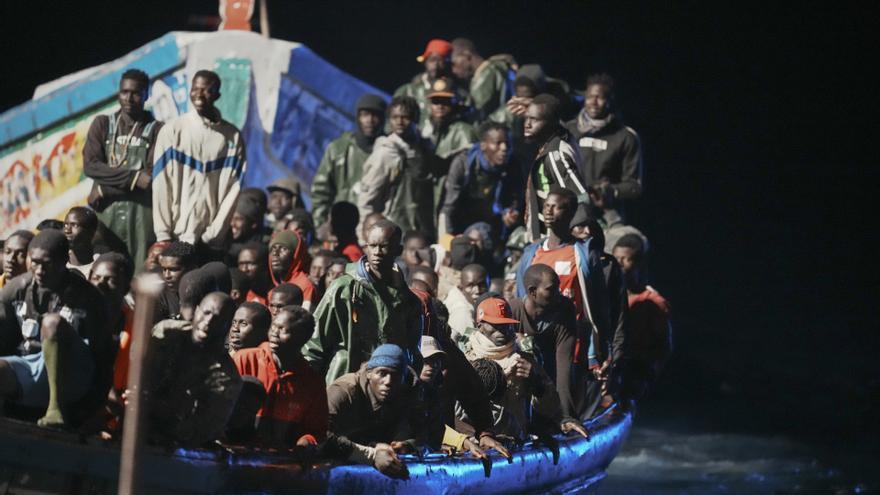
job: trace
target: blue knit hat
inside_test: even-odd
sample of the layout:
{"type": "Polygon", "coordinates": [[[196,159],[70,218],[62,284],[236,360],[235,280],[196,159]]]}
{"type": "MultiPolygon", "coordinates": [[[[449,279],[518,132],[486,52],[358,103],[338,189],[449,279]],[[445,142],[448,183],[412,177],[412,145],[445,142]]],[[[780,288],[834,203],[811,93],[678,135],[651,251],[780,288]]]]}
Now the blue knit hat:
{"type": "Polygon", "coordinates": [[[393,344],[383,344],[376,348],[373,352],[370,359],[367,364],[367,370],[379,367],[385,367],[394,369],[400,372],[404,371],[407,364],[405,354],[402,348],[393,344]]]}

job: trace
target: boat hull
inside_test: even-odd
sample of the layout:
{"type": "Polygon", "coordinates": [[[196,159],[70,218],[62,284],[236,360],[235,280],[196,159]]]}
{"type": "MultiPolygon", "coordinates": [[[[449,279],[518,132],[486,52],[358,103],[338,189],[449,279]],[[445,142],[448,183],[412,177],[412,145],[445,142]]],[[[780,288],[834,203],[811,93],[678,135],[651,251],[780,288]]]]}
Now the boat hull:
{"type": "MultiPolygon", "coordinates": [[[[453,458],[434,453],[422,459],[404,456],[410,475],[408,480],[389,479],[368,466],[325,463],[306,468],[288,458],[250,452],[239,454],[220,451],[181,449],[171,453],[149,448],[142,457],[144,493],[306,493],[359,494],[392,493],[422,494],[439,493],[450,494],[465,493],[494,494],[586,491],[603,479],[606,468],[618,453],[630,430],[632,422],[631,414],[609,411],[588,423],[592,438],[588,441],[578,436],[558,436],[558,460],[550,448],[529,443],[515,453],[511,462],[494,453],[491,457],[491,473],[488,478],[483,462],[466,456],[453,458]]],[[[40,429],[30,424],[0,419],[0,489],[25,489],[32,493],[60,493],[78,491],[89,493],[115,493],[119,461],[119,448],[95,440],[85,441],[74,435],[40,429]]]]}

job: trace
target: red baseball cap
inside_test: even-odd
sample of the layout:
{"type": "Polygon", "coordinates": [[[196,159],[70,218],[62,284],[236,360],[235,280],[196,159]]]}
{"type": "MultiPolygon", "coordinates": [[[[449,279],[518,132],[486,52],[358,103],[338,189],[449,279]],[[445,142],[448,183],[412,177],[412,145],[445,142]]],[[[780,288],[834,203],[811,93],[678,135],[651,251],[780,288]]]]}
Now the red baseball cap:
{"type": "Polygon", "coordinates": [[[512,318],[512,312],[509,305],[504,299],[496,297],[489,297],[484,300],[478,305],[476,315],[476,324],[483,321],[494,324],[517,324],[521,322],[512,318]]]}
{"type": "Polygon", "coordinates": [[[452,46],[450,42],[442,39],[431,39],[428,43],[423,54],[417,57],[418,62],[423,62],[432,54],[438,54],[444,57],[450,56],[452,52],[452,46]]]}

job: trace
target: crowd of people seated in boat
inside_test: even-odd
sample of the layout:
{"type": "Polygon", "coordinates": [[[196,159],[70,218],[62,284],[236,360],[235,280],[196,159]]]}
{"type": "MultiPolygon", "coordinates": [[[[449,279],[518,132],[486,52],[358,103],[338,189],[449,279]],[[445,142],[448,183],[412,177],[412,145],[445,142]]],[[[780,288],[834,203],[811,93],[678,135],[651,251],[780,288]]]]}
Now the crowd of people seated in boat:
{"type": "Polygon", "coordinates": [[[307,452],[320,456],[369,465],[394,478],[408,475],[400,454],[440,451],[486,458],[493,451],[509,458],[526,440],[562,434],[590,438],[587,420],[612,407],[630,409],[657,378],[670,351],[669,308],[662,295],[645,283],[648,239],[625,219],[643,192],[640,141],[617,112],[614,81],[607,73],[589,76],[581,94],[535,65],[519,65],[509,54],[484,58],[470,40],[431,40],[418,59],[424,69],[390,99],[365,93],[351,110],[357,127],[328,143],[310,186],[285,174],[263,189],[241,186],[247,168],[244,137],[215,107],[223,82],[213,71],[197,71],[191,83],[189,112],[168,122],[157,122],[145,108],[150,75],[133,68],[120,77],[117,112],[95,117],[82,149],[84,175],[94,182],[87,206],[72,207],[63,218],[12,233],[4,240],[0,300],[0,408],[8,416],[119,441],[129,394],[129,371],[142,274],[157,273],[165,284],[154,303],[142,382],[147,414],[145,434],[152,444],[193,447],[221,444],[307,452]]]}

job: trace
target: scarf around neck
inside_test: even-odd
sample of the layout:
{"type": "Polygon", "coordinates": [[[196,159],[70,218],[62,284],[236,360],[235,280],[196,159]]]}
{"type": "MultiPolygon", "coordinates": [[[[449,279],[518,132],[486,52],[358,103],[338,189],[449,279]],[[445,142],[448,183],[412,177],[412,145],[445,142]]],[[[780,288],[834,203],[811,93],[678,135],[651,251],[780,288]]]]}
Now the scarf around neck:
{"type": "Polygon", "coordinates": [[[614,116],[613,113],[609,113],[605,119],[592,119],[587,113],[585,108],[582,108],[579,113],[577,119],[577,129],[582,134],[595,133],[601,130],[613,121],[614,116]]]}
{"type": "Polygon", "coordinates": [[[469,338],[471,359],[477,359],[484,358],[498,362],[502,367],[506,373],[515,363],[516,354],[517,348],[514,340],[502,346],[497,345],[479,331],[474,331],[469,338]]]}

